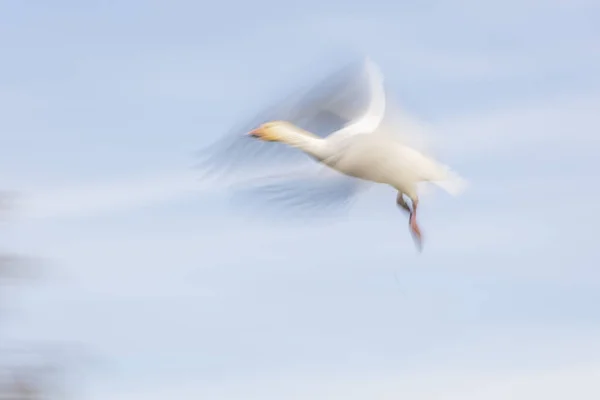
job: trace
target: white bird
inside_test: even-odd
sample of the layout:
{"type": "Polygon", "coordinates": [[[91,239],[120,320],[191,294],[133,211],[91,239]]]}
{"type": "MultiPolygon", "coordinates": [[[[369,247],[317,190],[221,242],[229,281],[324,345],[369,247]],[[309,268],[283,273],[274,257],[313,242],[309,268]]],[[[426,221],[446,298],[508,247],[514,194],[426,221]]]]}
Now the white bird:
{"type": "Polygon", "coordinates": [[[284,106],[288,109],[279,114],[291,118],[271,118],[254,129],[250,129],[249,135],[263,142],[278,142],[299,151],[339,174],[324,174],[320,171],[308,178],[300,178],[303,183],[310,182],[309,187],[300,188],[299,179],[293,180],[288,177],[268,186],[269,190],[284,192],[283,199],[297,200],[301,198],[322,204],[346,201],[367,183],[378,183],[390,185],[398,191],[396,203],[409,213],[409,226],[418,247],[421,248],[422,234],[416,219],[419,199],[417,191],[419,183],[426,182],[434,183],[453,195],[459,194],[467,182],[449,168],[416,149],[409,139],[417,137],[408,125],[394,121],[385,123],[384,117],[394,117],[393,113],[386,111],[386,98],[382,75],[374,63],[367,59],[362,70],[361,80],[350,79],[321,96],[308,95],[305,103],[299,102],[284,106]],[[336,119],[341,128],[317,135],[305,127],[312,125],[323,130],[325,123],[336,119]],[[366,105],[356,107],[356,101],[362,98],[356,91],[356,82],[366,90],[366,105]],[[404,195],[411,200],[411,207],[405,202],[404,195]]]}

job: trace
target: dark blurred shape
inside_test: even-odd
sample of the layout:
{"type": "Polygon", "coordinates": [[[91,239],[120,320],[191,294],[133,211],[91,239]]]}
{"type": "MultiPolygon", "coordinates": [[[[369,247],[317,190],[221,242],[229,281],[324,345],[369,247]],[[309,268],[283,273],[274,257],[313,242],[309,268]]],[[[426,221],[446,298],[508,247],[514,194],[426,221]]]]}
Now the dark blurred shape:
{"type": "MultiPolygon", "coordinates": [[[[39,266],[30,257],[9,253],[0,246],[0,310],[2,307],[2,285],[19,282],[24,282],[33,279],[39,271],[39,266]]],[[[15,206],[17,196],[12,192],[4,191],[0,191],[0,223],[3,218],[7,218],[11,211],[15,206]]]]}
{"type": "Polygon", "coordinates": [[[2,362],[0,366],[0,399],[12,399],[16,400],[27,399],[65,399],[67,382],[64,378],[68,365],[57,359],[51,358],[42,351],[31,344],[27,345],[28,350],[18,349],[13,342],[13,346],[2,350],[2,362]]]}
{"type": "Polygon", "coordinates": [[[0,215],[8,210],[13,202],[15,197],[13,193],[6,191],[0,191],[0,215]]]}
{"type": "Polygon", "coordinates": [[[38,276],[39,270],[34,265],[34,261],[27,257],[21,255],[7,254],[0,254],[0,285],[5,284],[23,282],[29,281],[38,276]]]}
{"type": "MultiPolygon", "coordinates": [[[[4,252],[0,254],[0,400],[34,400],[71,399],[78,398],[70,393],[74,383],[69,372],[78,366],[73,365],[73,360],[79,361],[81,352],[71,344],[41,343],[24,342],[6,335],[3,328],[7,326],[7,321],[5,311],[5,303],[9,285],[18,281],[22,282],[30,280],[35,275],[37,264],[28,258],[4,252]],[[78,355],[75,359],[72,354],[78,355]]],[[[0,191],[0,217],[4,217],[6,212],[12,208],[15,196],[9,193],[0,191]]]]}

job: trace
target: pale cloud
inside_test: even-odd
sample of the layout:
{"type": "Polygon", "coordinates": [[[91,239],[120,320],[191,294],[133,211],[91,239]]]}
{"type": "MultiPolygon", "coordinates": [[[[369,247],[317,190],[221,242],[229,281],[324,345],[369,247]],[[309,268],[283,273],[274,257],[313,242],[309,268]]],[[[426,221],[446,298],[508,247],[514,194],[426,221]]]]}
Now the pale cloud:
{"type": "MultiPolygon", "coordinates": [[[[158,205],[190,196],[200,196],[207,193],[214,193],[254,182],[252,180],[275,172],[257,168],[248,170],[235,176],[227,175],[220,177],[206,176],[206,171],[199,168],[190,167],[186,170],[176,170],[154,174],[143,174],[124,177],[118,181],[98,183],[75,183],[71,185],[40,185],[30,184],[22,187],[17,210],[21,216],[31,220],[45,220],[55,218],[73,218],[100,215],[123,210],[129,210],[144,206],[158,205]]],[[[292,164],[284,164],[275,173],[279,174],[305,172],[306,169],[299,170],[297,166],[292,164]]]]}
{"type": "Polygon", "coordinates": [[[575,398],[585,400],[596,400],[600,395],[600,364],[569,364],[561,367],[503,371],[451,369],[447,370],[432,369],[415,372],[400,372],[393,374],[384,371],[377,377],[371,373],[358,376],[346,377],[342,374],[302,377],[295,379],[277,374],[267,380],[263,378],[256,381],[213,382],[205,384],[184,382],[168,387],[155,387],[144,392],[110,393],[111,398],[117,400],[155,400],[167,398],[189,399],[194,398],[231,400],[254,399],[336,399],[361,400],[367,398],[377,400],[389,400],[401,398],[420,400],[479,400],[483,398],[491,400],[529,400],[533,398],[541,398],[549,400],[562,400],[566,398],[575,398]]]}
{"type": "Polygon", "coordinates": [[[148,177],[139,177],[119,182],[115,182],[95,184],[84,184],[69,186],[34,189],[22,195],[18,211],[27,218],[38,219],[69,217],[83,217],[91,215],[96,215],[169,201],[194,192],[198,188],[197,181],[198,174],[180,172],[148,177]]]}
{"type": "MultiPolygon", "coordinates": [[[[556,154],[559,160],[566,156],[566,151],[574,154],[579,151],[587,154],[600,143],[596,133],[600,127],[600,118],[596,111],[600,105],[600,99],[595,95],[581,95],[563,98],[555,98],[484,111],[478,113],[449,117],[436,122],[433,126],[435,149],[437,153],[463,165],[483,160],[488,162],[510,160],[516,155],[534,151],[556,154]]],[[[201,181],[202,171],[190,169],[186,170],[166,172],[158,175],[132,176],[116,182],[76,184],[72,186],[31,188],[22,195],[21,214],[27,218],[40,219],[102,215],[111,212],[155,204],[162,204],[180,198],[223,189],[236,182],[243,182],[254,176],[260,176],[260,171],[243,176],[234,177],[228,181],[201,181]]]]}
{"type": "Polygon", "coordinates": [[[600,105],[600,98],[596,94],[590,95],[585,94],[547,99],[533,103],[518,104],[472,115],[454,116],[438,122],[436,128],[437,140],[441,142],[440,147],[460,159],[479,160],[499,157],[501,158],[510,157],[511,152],[550,150],[554,152],[564,152],[560,158],[567,156],[566,149],[576,155],[578,150],[585,152],[600,145],[600,136],[596,133],[600,127],[600,117],[596,111],[600,105]]]}
{"type": "Polygon", "coordinates": [[[414,42],[408,28],[417,28],[418,22],[413,20],[400,22],[396,19],[381,18],[380,16],[328,15],[318,17],[306,24],[308,29],[315,34],[320,34],[333,44],[345,46],[350,49],[373,56],[376,60],[381,61],[385,72],[388,65],[394,65],[393,71],[397,81],[409,80],[448,81],[476,81],[482,78],[496,78],[523,76],[532,71],[525,57],[515,58],[508,58],[502,54],[452,51],[422,42],[418,44],[414,42]],[[394,52],[389,50],[387,39],[393,38],[396,44],[394,52]]]}
{"type": "MultiPolygon", "coordinates": [[[[584,184],[588,178],[537,179],[529,177],[501,182],[482,182],[462,198],[451,198],[444,194],[422,200],[422,227],[426,236],[426,253],[421,257],[417,256],[405,225],[406,217],[396,210],[393,190],[381,187],[366,194],[346,218],[308,223],[286,220],[268,221],[232,210],[228,215],[213,216],[200,212],[189,215],[154,218],[112,219],[108,228],[102,223],[103,219],[85,219],[59,235],[48,237],[47,229],[60,229],[60,224],[49,224],[44,230],[27,235],[27,252],[49,257],[70,281],[91,292],[142,294],[146,291],[161,293],[174,289],[189,276],[213,270],[247,273],[246,266],[251,263],[253,274],[266,273],[275,265],[294,258],[295,264],[286,267],[285,271],[300,270],[321,275],[320,265],[314,265],[315,253],[320,253],[319,259],[331,273],[345,273],[346,265],[354,265],[354,269],[371,269],[373,264],[407,266],[414,262],[432,268],[445,259],[475,259],[500,257],[505,262],[488,261],[483,269],[478,261],[445,265],[455,273],[492,274],[499,277],[563,280],[578,271],[584,271],[591,266],[586,261],[593,246],[593,229],[587,225],[578,226],[578,221],[584,219],[590,224],[597,223],[598,207],[596,186],[584,184]],[[557,214],[557,187],[579,194],[564,203],[569,209],[557,214]],[[567,263],[554,256],[562,253],[571,254],[567,263]],[[136,283],[142,276],[144,281],[143,288],[136,283]],[[78,235],[65,241],[65,234],[78,235]],[[360,254],[348,249],[365,249],[360,254]],[[528,260],[526,267],[518,261],[528,260]]],[[[98,210],[80,209],[93,215],[98,210]]],[[[34,224],[29,227],[39,229],[40,225],[34,224]]],[[[114,208],[103,211],[116,212],[114,208]]]]}
{"type": "Polygon", "coordinates": [[[371,54],[376,59],[383,62],[384,70],[387,65],[392,66],[397,82],[417,81],[426,83],[455,82],[476,83],[484,81],[526,78],[537,79],[557,71],[575,73],[578,69],[587,68],[590,73],[600,64],[596,45],[600,32],[594,29],[591,21],[584,21],[586,7],[598,8],[593,2],[585,1],[575,4],[556,2],[531,1],[522,3],[506,2],[479,3],[468,0],[458,2],[438,1],[383,15],[379,13],[339,13],[321,14],[307,23],[306,30],[322,36],[326,41],[371,54]],[[573,30],[561,30],[560,35],[556,34],[556,24],[568,25],[575,21],[580,25],[573,30]],[[589,34],[581,36],[579,29],[589,34]],[[541,35],[549,40],[539,40],[541,35]]]}

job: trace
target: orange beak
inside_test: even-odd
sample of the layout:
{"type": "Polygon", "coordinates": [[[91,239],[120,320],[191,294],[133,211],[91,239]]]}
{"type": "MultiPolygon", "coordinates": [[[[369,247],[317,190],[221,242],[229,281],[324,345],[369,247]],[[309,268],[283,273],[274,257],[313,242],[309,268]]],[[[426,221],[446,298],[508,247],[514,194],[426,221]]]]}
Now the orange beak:
{"type": "Polygon", "coordinates": [[[253,130],[248,133],[248,136],[255,138],[258,138],[260,135],[260,128],[258,128],[253,130]]]}

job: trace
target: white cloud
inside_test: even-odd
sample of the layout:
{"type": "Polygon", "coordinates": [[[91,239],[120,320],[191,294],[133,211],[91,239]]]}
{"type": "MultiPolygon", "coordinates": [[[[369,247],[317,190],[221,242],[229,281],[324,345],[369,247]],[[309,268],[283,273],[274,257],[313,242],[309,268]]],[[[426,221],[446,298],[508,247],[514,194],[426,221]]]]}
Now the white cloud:
{"type": "Polygon", "coordinates": [[[193,192],[198,187],[196,174],[185,173],[173,173],[154,176],[101,184],[83,184],[59,187],[35,189],[23,194],[19,206],[19,211],[27,218],[39,219],[69,217],[82,217],[92,215],[102,215],[103,213],[149,205],[172,200],[193,192]]]}
{"type": "MultiPolygon", "coordinates": [[[[231,400],[254,399],[302,399],[389,400],[403,398],[419,400],[506,400],[529,400],[533,398],[552,400],[563,400],[567,398],[575,398],[583,400],[596,400],[600,395],[600,364],[574,364],[556,368],[544,368],[525,370],[500,371],[496,372],[487,370],[438,370],[434,368],[415,372],[399,372],[392,374],[385,372],[375,377],[373,373],[357,376],[346,376],[342,374],[292,378],[278,374],[266,379],[248,380],[228,382],[195,383],[185,382],[169,387],[153,387],[146,391],[131,392],[120,394],[110,393],[110,398],[117,400],[155,400],[167,398],[190,399],[194,398],[231,400]]],[[[104,398],[100,396],[92,398],[104,398]]]]}
{"type": "MultiPolygon", "coordinates": [[[[136,176],[128,176],[118,181],[98,183],[80,182],[67,185],[41,185],[37,186],[30,184],[20,188],[16,206],[18,212],[27,219],[38,220],[43,220],[55,218],[72,218],[102,215],[112,212],[165,203],[189,196],[197,196],[207,192],[213,193],[227,188],[233,185],[246,182],[266,172],[259,169],[255,169],[235,176],[226,176],[222,178],[215,178],[203,179],[204,170],[191,168],[154,174],[140,174],[136,176]]],[[[288,167],[284,166],[276,173],[295,172],[299,171],[295,166],[288,167]]]]}
{"type": "Polygon", "coordinates": [[[596,95],[582,95],[559,98],[551,98],[542,102],[514,105],[473,115],[466,115],[448,118],[438,122],[436,129],[440,147],[461,159],[485,160],[491,157],[511,158],[511,152],[527,150],[533,152],[552,150],[562,154],[561,158],[569,156],[577,157],[577,150],[589,151],[590,148],[596,148],[600,143],[600,137],[597,133],[600,128],[600,117],[596,111],[600,105],[600,98],[596,95]],[[570,149],[568,155],[566,149],[570,149]]]}

